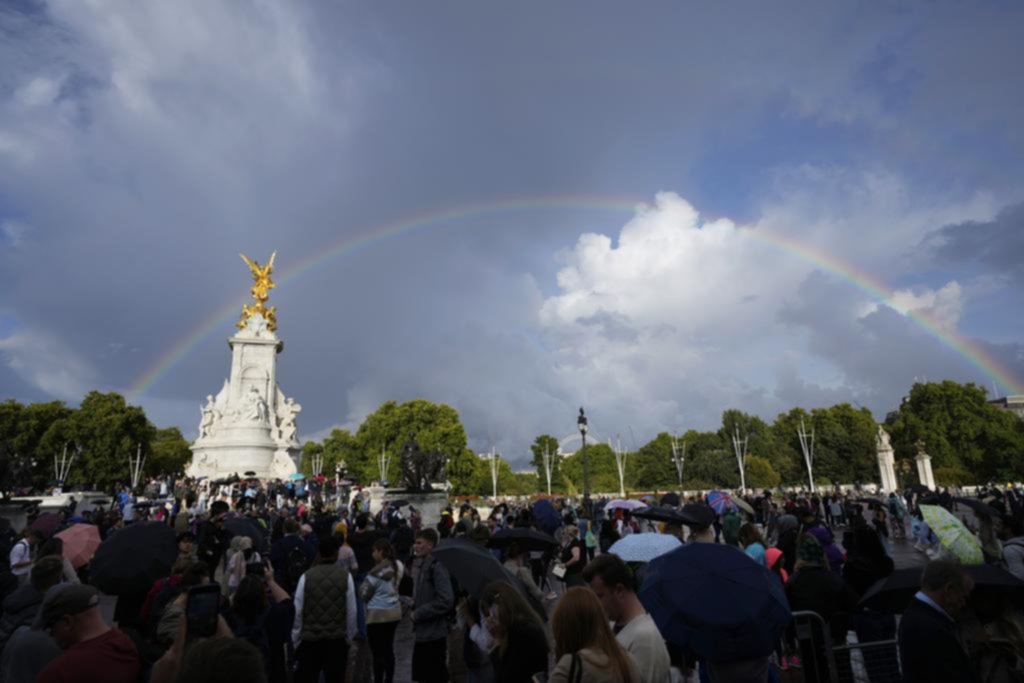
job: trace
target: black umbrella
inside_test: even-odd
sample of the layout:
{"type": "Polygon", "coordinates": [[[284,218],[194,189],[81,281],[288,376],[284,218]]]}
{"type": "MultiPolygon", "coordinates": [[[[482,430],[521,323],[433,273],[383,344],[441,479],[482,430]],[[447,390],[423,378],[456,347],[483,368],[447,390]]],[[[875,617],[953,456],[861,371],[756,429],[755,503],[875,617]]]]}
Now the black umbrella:
{"type": "Polygon", "coordinates": [[[244,471],[244,476],[249,477],[255,477],[256,473],[253,471],[246,471],[245,473],[244,471]]]}
{"type": "Polygon", "coordinates": [[[474,597],[479,597],[484,587],[492,581],[505,581],[515,586],[514,577],[497,559],[488,549],[466,539],[455,538],[442,540],[433,552],[434,557],[441,562],[466,593],[474,597]]]}
{"type": "MultiPolygon", "coordinates": [[[[898,614],[903,612],[920,588],[921,578],[923,569],[918,567],[895,570],[890,576],[877,582],[867,590],[860,601],[860,605],[890,614],[898,614]]],[[[1019,608],[1024,608],[1024,582],[997,565],[963,565],[964,570],[974,580],[975,586],[969,599],[974,600],[988,597],[998,600],[1009,600],[1019,608]]]]}
{"type": "Polygon", "coordinates": [[[952,499],[957,503],[964,505],[972,509],[975,513],[993,518],[1000,517],[1000,512],[993,507],[980,500],[956,497],[952,499]]]}
{"type": "Polygon", "coordinates": [[[910,491],[915,494],[922,494],[932,492],[928,487],[921,484],[915,484],[910,487],[910,491]]]}
{"type": "Polygon", "coordinates": [[[247,517],[241,516],[233,516],[225,519],[224,527],[231,537],[240,536],[244,536],[250,538],[253,544],[253,548],[261,552],[265,546],[265,538],[257,523],[247,517]]]}
{"type": "Polygon", "coordinates": [[[558,545],[557,541],[551,535],[528,528],[511,528],[500,530],[489,539],[488,546],[494,548],[504,548],[514,543],[518,545],[523,551],[546,551],[558,545]]]}
{"type": "Polygon", "coordinates": [[[686,505],[682,508],[681,513],[685,520],[683,524],[700,527],[710,527],[714,522],[717,516],[714,510],[704,503],[691,503],[686,505]]]}
{"type": "Polygon", "coordinates": [[[90,564],[90,582],[105,594],[118,595],[145,594],[156,580],[169,575],[171,567],[178,556],[176,534],[172,528],[160,522],[145,522],[131,525],[117,531],[100,545],[90,564]]]}
{"type": "Polygon", "coordinates": [[[402,499],[397,500],[389,500],[385,502],[393,508],[398,508],[410,505],[409,501],[402,499]]]}
{"type": "Polygon", "coordinates": [[[691,524],[693,521],[691,517],[685,515],[680,511],[674,508],[663,506],[658,506],[638,510],[632,513],[632,517],[672,523],[680,525],[691,524]]]}
{"type": "Polygon", "coordinates": [[[673,506],[677,507],[681,504],[681,500],[679,494],[672,492],[670,492],[661,497],[660,501],[660,505],[665,506],[673,506]]]}

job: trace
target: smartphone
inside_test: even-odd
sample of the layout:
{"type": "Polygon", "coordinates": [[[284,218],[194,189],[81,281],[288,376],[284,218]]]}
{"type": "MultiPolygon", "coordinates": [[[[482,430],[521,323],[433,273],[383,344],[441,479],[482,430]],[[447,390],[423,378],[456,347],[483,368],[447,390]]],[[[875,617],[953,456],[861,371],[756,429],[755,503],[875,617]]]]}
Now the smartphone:
{"type": "Polygon", "coordinates": [[[216,633],[219,610],[221,588],[217,583],[192,587],[188,593],[185,613],[186,619],[186,639],[191,640],[211,637],[216,633]]]}

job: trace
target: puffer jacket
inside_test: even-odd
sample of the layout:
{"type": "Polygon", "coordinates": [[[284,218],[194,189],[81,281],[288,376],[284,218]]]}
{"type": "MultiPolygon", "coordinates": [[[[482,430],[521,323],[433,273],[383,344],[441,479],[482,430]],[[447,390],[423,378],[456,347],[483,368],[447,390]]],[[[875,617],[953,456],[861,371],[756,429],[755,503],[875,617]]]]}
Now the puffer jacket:
{"type": "Polygon", "coordinates": [[[397,588],[400,577],[393,567],[390,561],[384,561],[375,566],[366,576],[360,587],[359,596],[366,604],[366,617],[367,623],[383,623],[401,620],[402,615],[397,588]]]}
{"type": "Polygon", "coordinates": [[[3,601],[2,616],[0,616],[0,653],[2,651],[10,637],[19,626],[26,625],[31,626],[37,614],[43,599],[43,594],[30,583],[18,588],[3,601]]]}

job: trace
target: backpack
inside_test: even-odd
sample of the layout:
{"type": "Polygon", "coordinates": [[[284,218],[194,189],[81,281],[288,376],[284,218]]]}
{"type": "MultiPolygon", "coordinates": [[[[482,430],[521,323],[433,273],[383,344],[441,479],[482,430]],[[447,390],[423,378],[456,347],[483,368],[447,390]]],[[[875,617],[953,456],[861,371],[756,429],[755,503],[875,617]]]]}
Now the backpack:
{"type": "Polygon", "coordinates": [[[285,586],[289,593],[294,593],[301,577],[307,570],[310,566],[310,562],[304,550],[300,547],[296,546],[291,549],[287,556],[285,564],[285,580],[287,585],[285,586]]]}

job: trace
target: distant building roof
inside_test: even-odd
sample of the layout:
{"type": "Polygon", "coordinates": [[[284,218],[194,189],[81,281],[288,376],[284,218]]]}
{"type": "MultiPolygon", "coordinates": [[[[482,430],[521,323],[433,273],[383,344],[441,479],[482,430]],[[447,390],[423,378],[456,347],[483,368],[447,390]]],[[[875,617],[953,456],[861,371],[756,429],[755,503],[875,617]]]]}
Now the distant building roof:
{"type": "Polygon", "coordinates": [[[989,403],[1014,413],[1023,420],[1024,418],[1024,395],[1012,395],[1004,397],[990,400],[989,403]]]}

